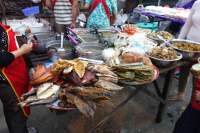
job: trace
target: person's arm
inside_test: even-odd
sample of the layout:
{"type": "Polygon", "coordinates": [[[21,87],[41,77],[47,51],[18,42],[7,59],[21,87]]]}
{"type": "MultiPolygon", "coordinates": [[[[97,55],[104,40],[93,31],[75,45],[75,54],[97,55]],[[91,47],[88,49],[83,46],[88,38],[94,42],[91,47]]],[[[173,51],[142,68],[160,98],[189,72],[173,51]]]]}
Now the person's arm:
{"type": "Polygon", "coordinates": [[[180,39],[185,39],[186,38],[189,31],[192,25],[192,17],[194,13],[195,9],[195,5],[194,5],[191,10],[189,16],[186,21],[183,27],[180,32],[179,36],[177,37],[180,39]]]}
{"type": "Polygon", "coordinates": [[[85,10],[89,11],[91,4],[92,1],[90,0],[85,0],[84,9],[85,10]]]}
{"type": "Polygon", "coordinates": [[[52,10],[53,8],[52,0],[45,0],[45,5],[48,9],[52,10]]]}
{"type": "Polygon", "coordinates": [[[1,50],[0,53],[0,65],[1,69],[3,67],[5,67],[12,63],[13,60],[18,57],[28,53],[32,50],[33,44],[26,44],[22,45],[22,47],[12,52],[8,52],[4,50],[1,50]]]}
{"type": "Polygon", "coordinates": [[[112,4],[112,13],[111,24],[114,24],[116,20],[118,9],[117,5],[117,1],[115,0],[111,0],[112,4]]]}
{"type": "Polygon", "coordinates": [[[24,44],[18,49],[12,52],[11,52],[14,56],[16,58],[20,56],[24,55],[31,52],[33,47],[33,46],[32,42],[31,44],[24,44]]]}
{"type": "Polygon", "coordinates": [[[75,28],[76,24],[76,19],[78,15],[78,0],[73,0],[72,5],[72,28],[75,28]]]}

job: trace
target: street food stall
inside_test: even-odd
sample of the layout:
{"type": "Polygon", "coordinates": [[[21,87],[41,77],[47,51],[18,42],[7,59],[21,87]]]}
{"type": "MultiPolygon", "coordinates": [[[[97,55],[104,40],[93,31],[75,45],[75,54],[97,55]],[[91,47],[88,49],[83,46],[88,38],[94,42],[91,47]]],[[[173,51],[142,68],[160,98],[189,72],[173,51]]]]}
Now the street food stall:
{"type": "MultiPolygon", "coordinates": [[[[61,34],[54,33],[50,24],[46,21],[32,17],[15,20],[7,20],[7,22],[20,36],[27,33],[27,27],[36,38],[33,38],[38,42],[33,51],[28,57],[31,69],[30,70],[31,83],[33,87],[29,92],[23,95],[24,100],[19,103],[21,107],[42,105],[53,111],[72,111],[77,110],[83,115],[89,118],[94,116],[97,107],[103,107],[103,104],[111,101],[112,97],[117,94],[122,90],[126,88],[131,90],[131,92],[124,101],[122,101],[117,105],[95,126],[90,131],[91,133],[101,126],[113,116],[118,110],[122,108],[139,92],[146,94],[159,101],[157,111],[156,122],[161,122],[163,114],[167,105],[167,98],[170,91],[173,80],[173,75],[176,68],[188,64],[198,56],[200,52],[200,47],[199,43],[186,40],[175,39],[173,35],[165,31],[157,31],[153,32],[150,30],[140,28],[132,24],[125,24],[119,27],[114,26],[108,29],[93,29],[79,28],[71,29],[66,26],[65,33],[61,34]],[[146,88],[153,83],[156,94],[153,93],[146,88]],[[164,82],[162,85],[158,80],[164,76],[164,82]]],[[[153,11],[154,7],[149,7],[138,11],[144,15],[150,14],[163,19],[171,20],[183,23],[187,17],[188,10],[180,11],[179,16],[172,16],[174,10],[167,14],[157,14],[153,11]]],[[[27,41],[32,41],[32,35],[27,41]]]]}

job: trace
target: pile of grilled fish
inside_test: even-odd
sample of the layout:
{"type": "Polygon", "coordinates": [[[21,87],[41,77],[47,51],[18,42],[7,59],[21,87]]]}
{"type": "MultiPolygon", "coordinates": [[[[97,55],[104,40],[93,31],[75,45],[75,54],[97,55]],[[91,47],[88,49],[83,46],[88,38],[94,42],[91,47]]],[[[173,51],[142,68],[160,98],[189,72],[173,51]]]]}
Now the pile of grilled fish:
{"type": "Polygon", "coordinates": [[[55,82],[60,84],[62,89],[61,90],[59,94],[59,99],[62,101],[58,104],[64,108],[70,107],[74,107],[76,108],[82,113],[86,116],[93,116],[97,105],[101,105],[101,103],[106,103],[104,102],[109,101],[111,96],[117,91],[121,90],[123,88],[116,84],[118,81],[118,76],[112,72],[108,66],[104,65],[102,65],[90,64],[84,61],[79,60],[69,61],[65,60],[61,60],[54,64],[52,68],[52,72],[57,75],[60,75],[58,79],[55,82]]]}
{"type": "Polygon", "coordinates": [[[52,83],[46,83],[42,84],[36,87],[32,88],[32,90],[25,94],[23,96],[24,101],[23,101],[19,103],[22,107],[25,106],[37,105],[41,104],[45,104],[50,103],[54,101],[58,98],[58,93],[60,89],[60,86],[58,85],[56,85],[52,83]]]}
{"type": "Polygon", "coordinates": [[[59,106],[63,108],[76,108],[82,113],[86,116],[93,116],[97,105],[100,105],[104,103],[109,101],[112,95],[116,92],[122,90],[122,87],[117,85],[118,80],[118,76],[110,70],[112,69],[105,65],[91,64],[85,61],[77,59],[74,60],[59,60],[53,64],[49,71],[45,71],[44,67],[41,66],[36,68],[34,73],[32,77],[33,77],[32,81],[36,81],[38,82],[33,82],[34,88],[29,92],[23,96],[25,100],[18,104],[22,105],[20,106],[33,105],[44,104],[51,103],[59,99],[60,101],[59,106]],[[46,73],[43,72],[48,72],[47,77],[49,78],[39,78],[46,73]],[[38,78],[44,79],[46,80],[38,80],[38,78]]]}
{"type": "Polygon", "coordinates": [[[53,80],[53,74],[51,73],[51,69],[48,68],[48,69],[44,66],[40,64],[38,65],[37,65],[35,69],[33,71],[31,78],[31,84],[34,85],[39,85],[46,82],[51,80],[52,78],[53,80]]]}

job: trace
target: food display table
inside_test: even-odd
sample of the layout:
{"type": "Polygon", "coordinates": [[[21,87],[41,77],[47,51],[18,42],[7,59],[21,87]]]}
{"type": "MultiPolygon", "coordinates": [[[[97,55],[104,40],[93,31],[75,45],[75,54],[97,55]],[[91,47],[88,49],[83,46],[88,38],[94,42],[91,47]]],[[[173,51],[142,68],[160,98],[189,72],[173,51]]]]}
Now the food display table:
{"type": "Polygon", "coordinates": [[[146,84],[140,85],[136,85],[138,86],[131,84],[124,84],[124,87],[127,89],[131,89],[132,91],[132,93],[131,94],[127,96],[128,97],[117,106],[101,121],[92,129],[91,129],[89,133],[92,133],[98,128],[104,124],[118,111],[122,108],[132,99],[140,92],[141,92],[150,96],[156,100],[160,102],[159,103],[157,110],[157,114],[155,117],[155,121],[156,123],[160,123],[162,120],[163,115],[165,111],[165,109],[167,105],[167,100],[171,87],[174,72],[177,67],[183,66],[189,64],[189,62],[187,61],[180,61],[174,64],[169,67],[165,68],[159,68],[160,72],[160,75],[157,80],[154,81],[146,84]],[[151,84],[154,84],[154,86],[156,94],[154,94],[146,88],[151,84]],[[164,74],[165,74],[164,80],[164,84],[163,84],[160,86],[159,87],[158,82],[159,78],[164,74]]]}
{"type": "MultiPolygon", "coordinates": [[[[152,64],[152,62],[156,60],[150,60],[152,56],[146,54],[141,56],[138,54],[130,55],[132,54],[125,54],[131,52],[126,49],[124,53],[124,57],[120,56],[119,64],[111,65],[108,63],[115,63],[117,58],[121,54],[113,53],[117,51],[108,51],[114,55],[111,59],[109,56],[111,62],[107,62],[104,57],[105,65],[103,62],[93,58],[93,60],[90,56],[84,57],[84,54],[80,54],[82,57],[75,60],[60,60],[54,64],[51,68],[52,72],[57,73],[59,78],[60,74],[61,71],[63,75],[65,69],[67,73],[69,70],[71,74],[78,70],[78,66],[83,67],[79,70],[95,71],[95,76],[88,75],[88,77],[99,77],[93,82],[89,84],[95,89],[96,81],[100,79],[104,71],[102,69],[101,72],[96,71],[101,69],[102,68],[106,69],[106,73],[105,77],[114,79],[118,79],[117,80],[114,85],[116,85],[112,91],[117,92],[123,88],[130,91],[129,95],[125,95],[125,100],[121,100],[115,105],[117,105],[106,113],[106,115],[102,116],[96,125],[93,125],[89,133],[93,133],[102,126],[109,120],[121,109],[140,92],[151,97],[160,103],[159,104],[157,109],[157,113],[155,116],[155,122],[158,123],[162,121],[162,117],[165,111],[168,102],[167,98],[171,89],[171,85],[173,81],[174,72],[176,68],[181,66],[188,65],[191,61],[180,60],[182,57],[178,60],[172,60],[168,59],[167,61],[172,61],[170,65],[165,66],[161,67],[155,67],[156,63],[152,64]],[[155,91],[147,89],[150,85],[154,86],[155,91]],[[124,76],[116,72],[125,72],[130,72],[124,76]],[[124,77],[127,75],[135,75],[132,77],[124,77]],[[97,65],[103,65],[98,69],[97,70],[97,65]],[[141,58],[138,62],[136,56],[141,58]],[[135,72],[136,70],[141,72],[139,74],[135,72]],[[134,61],[130,60],[134,56],[134,61]],[[71,70],[67,67],[72,66],[71,70]],[[90,68],[88,65],[90,59],[90,68]],[[160,82],[160,80],[164,80],[164,82],[160,82]],[[152,65],[146,65],[150,63],[152,65]],[[107,74],[107,70],[110,72],[107,74]],[[115,57],[113,61],[111,60],[115,57]],[[149,73],[149,68],[151,70],[149,73]],[[137,80],[135,79],[137,75],[137,80]],[[121,66],[121,70],[119,69],[121,66]],[[89,61],[85,62],[82,61],[89,61]],[[116,88],[119,87],[119,89],[116,88]]],[[[50,104],[46,107],[58,112],[65,108],[63,111],[71,111],[79,109],[75,106],[62,106],[62,100],[68,98],[75,97],[74,99],[72,98],[72,103],[80,97],[82,98],[84,93],[76,93],[83,90],[92,90],[87,88],[87,85],[85,86],[76,82],[73,83],[73,89],[66,82],[72,82],[72,78],[66,79],[65,80],[61,78],[61,81],[58,77],[57,84],[54,84],[53,80],[49,80],[54,85],[49,85],[55,87],[61,83],[65,82],[67,86],[62,86],[64,91],[59,94],[59,98],[60,102],[56,104],[50,104]],[[77,97],[73,96],[73,94],[79,95],[77,97]],[[72,91],[75,87],[75,91],[72,91]],[[51,105],[55,105],[54,107],[51,105]]],[[[126,31],[133,32],[136,37],[138,36],[138,38],[128,38],[135,41],[139,40],[139,42],[143,44],[152,46],[153,44],[149,42],[145,32],[145,36],[139,32],[139,29],[136,30],[134,26],[127,25],[129,26],[124,26],[122,31],[126,34],[126,31]],[[141,37],[146,38],[146,41],[140,41],[145,39],[141,37]]],[[[91,56],[94,56],[99,53],[103,56],[106,57],[104,50],[115,50],[113,49],[99,48],[100,43],[94,43],[94,42],[87,46],[91,49],[85,51],[89,54],[95,54],[91,56]],[[95,44],[99,49],[93,52],[95,44]]],[[[45,53],[39,56],[33,55],[30,60],[36,64],[42,60],[49,60],[45,53]]],[[[121,34],[121,36],[117,36],[118,37],[119,45],[115,41],[116,49],[119,49],[125,46],[118,47],[122,42],[126,43],[125,39],[131,36],[122,36],[125,34],[121,34]]],[[[87,30],[84,29],[83,31],[77,31],[77,34],[87,34],[87,39],[90,35],[92,39],[88,39],[90,40],[94,39],[92,35],[88,34],[87,30]]],[[[108,35],[112,37],[114,33],[106,31],[104,35],[108,35]]],[[[93,109],[97,107],[93,106],[91,113],[92,112],[89,116],[93,116],[94,113],[93,109]]],[[[137,47],[137,44],[132,44],[132,48],[137,47]]],[[[167,38],[171,38],[172,37],[162,35],[165,33],[160,34],[167,38]]],[[[85,114],[89,112],[81,110],[85,114]]],[[[66,75],[67,77],[74,76],[72,75],[66,75]]],[[[79,76],[81,83],[83,76],[81,79],[79,76]]],[[[76,45],[76,51],[78,52],[77,47],[76,45]]],[[[164,58],[163,60],[158,60],[164,62],[164,58]]],[[[34,77],[40,77],[39,75],[34,77]]],[[[111,92],[110,90],[105,92],[111,92]]],[[[102,93],[102,97],[105,95],[102,93]]],[[[89,94],[91,97],[92,93],[89,94]]],[[[71,37],[68,33],[67,35],[71,37]]],[[[34,70],[37,72],[37,69],[34,70]]],[[[85,74],[86,72],[82,73],[85,74]]],[[[127,49],[130,50],[130,48],[127,49]]]]}

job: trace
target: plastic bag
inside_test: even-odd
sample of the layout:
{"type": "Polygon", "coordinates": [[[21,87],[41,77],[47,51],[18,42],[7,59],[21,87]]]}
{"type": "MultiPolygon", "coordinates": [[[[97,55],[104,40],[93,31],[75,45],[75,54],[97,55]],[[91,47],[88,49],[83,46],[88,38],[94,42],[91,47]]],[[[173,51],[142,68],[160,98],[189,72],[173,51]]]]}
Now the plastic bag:
{"type": "Polygon", "coordinates": [[[128,15],[127,14],[123,14],[123,10],[122,10],[117,14],[116,19],[116,20],[114,24],[115,25],[121,25],[125,24],[125,23],[128,19],[128,15]]]}

